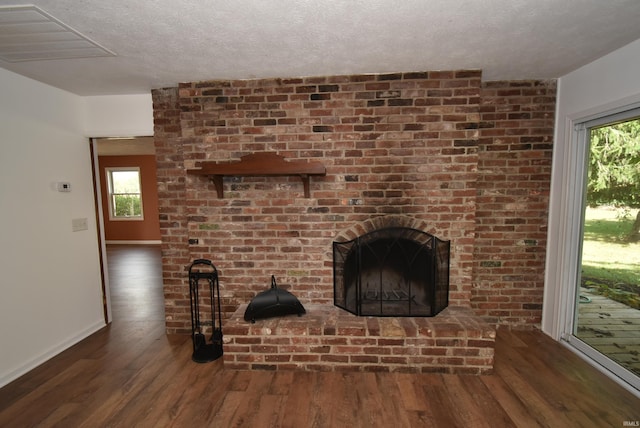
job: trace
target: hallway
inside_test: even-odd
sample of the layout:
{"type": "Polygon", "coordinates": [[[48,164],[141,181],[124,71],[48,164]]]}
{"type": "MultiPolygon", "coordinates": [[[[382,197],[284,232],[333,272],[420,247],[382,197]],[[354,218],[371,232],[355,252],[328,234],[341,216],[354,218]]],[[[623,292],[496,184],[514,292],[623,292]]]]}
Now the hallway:
{"type": "Polygon", "coordinates": [[[108,277],[109,275],[112,315],[114,324],[137,322],[153,322],[164,323],[164,302],[162,286],[161,257],[160,246],[156,245],[107,245],[108,277]]]}

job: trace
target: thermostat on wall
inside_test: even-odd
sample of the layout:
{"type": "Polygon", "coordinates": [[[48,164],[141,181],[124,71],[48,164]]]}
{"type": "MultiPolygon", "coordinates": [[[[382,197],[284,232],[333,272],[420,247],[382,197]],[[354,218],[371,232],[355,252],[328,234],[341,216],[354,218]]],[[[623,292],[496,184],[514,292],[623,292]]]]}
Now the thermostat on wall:
{"type": "Polygon", "coordinates": [[[57,185],[57,190],[60,192],[71,192],[71,184],[67,182],[58,182],[57,185]]]}

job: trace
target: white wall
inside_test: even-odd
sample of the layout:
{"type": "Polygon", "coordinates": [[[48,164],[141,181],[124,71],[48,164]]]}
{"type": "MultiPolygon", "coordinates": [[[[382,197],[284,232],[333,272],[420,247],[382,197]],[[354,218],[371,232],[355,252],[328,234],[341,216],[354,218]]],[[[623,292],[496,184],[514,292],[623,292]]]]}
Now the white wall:
{"type": "Polygon", "coordinates": [[[153,135],[151,99],[149,95],[114,97],[80,97],[0,69],[0,193],[0,350],[0,386],[4,385],[104,326],[97,232],[93,192],[89,137],[112,135],[122,136],[153,135]],[[87,218],[88,230],[72,232],[72,219],[87,218]],[[72,183],[71,193],[57,192],[55,184],[60,181],[72,183]]]}
{"type": "Polygon", "coordinates": [[[82,131],[82,98],[47,86],[0,69],[0,87],[3,95],[0,99],[0,198],[2,205],[0,212],[0,262],[1,280],[0,319],[0,386],[8,382],[98,329],[104,325],[92,183],[89,144],[82,131]],[[72,219],[87,218],[88,230],[72,233],[72,219]],[[71,183],[71,193],[59,193],[54,186],[59,180],[71,183]]]}
{"type": "Polygon", "coordinates": [[[566,248],[571,227],[575,226],[567,201],[572,199],[574,190],[567,185],[573,181],[571,175],[576,173],[576,149],[572,131],[574,123],[586,120],[598,114],[617,111],[640,101],[640,39],[559,79],[558,85],[556,123],[550,205],[547,261],[542,330],[559,340],[565,317],[573,315],[566,311],[572,297],[562,293],[567,290],[566,282],[571,279],[571,271],[576,269],[575,253],[577,249],[566,248]]]}
{"type": "Polygon", "coordinates": [[[89,137],[118,137],[153,136],[153,110],[151,94],[144,94],[123,95],[111,96],[97,96],[84,98],[85,108],[85,134],[89,137]]]}

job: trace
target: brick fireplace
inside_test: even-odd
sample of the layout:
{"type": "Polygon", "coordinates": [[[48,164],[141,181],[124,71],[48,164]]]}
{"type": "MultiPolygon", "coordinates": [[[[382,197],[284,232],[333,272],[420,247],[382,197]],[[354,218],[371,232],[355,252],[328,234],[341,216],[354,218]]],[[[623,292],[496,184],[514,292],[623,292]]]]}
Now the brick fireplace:
{"type": "Polygon", "coordinates": [[[478,322],[496,325],[527,326],[540,322],[546,219],[556,82],[481,82],[480,70],[448,71],[182,83],[178,87],[153,90],[167,332],[184,333],[190,332],[187,282],[184,268],[195,258],[211,259],[219,270],[224,317],[231,321],[244,303],[268,287],[271,274],[306,306],[321,308],[333,305],[332,241],[393,217],[451,243],[449,304],[464,325],[480,315],[478,322]],[[209,177],[186,173],[205,161],[233,162],[248,154],[274,152],[291,161],[320,161],[326,168],[326,175],[309,180],[309,198],[299,177],[224,177],[222,198],[209,177]]]}
{"type": "Polygon", "coordinates": [[[367,223],[370,229],[359,235],[354,230],[355,237],[340,236],[333,243],[334,305],[358,316],[434,316],[447,307],[449,290],[450,243],[425,232],[412,226],[410,219],[402,217],[384,216],[367,223]]]}

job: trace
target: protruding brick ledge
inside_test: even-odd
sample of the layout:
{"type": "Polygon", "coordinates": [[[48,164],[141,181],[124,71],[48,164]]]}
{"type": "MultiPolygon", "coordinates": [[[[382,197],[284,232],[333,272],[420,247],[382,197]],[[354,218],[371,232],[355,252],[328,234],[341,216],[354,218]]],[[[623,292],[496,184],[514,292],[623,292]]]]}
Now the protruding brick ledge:
{"type": "Polygon", "coordinates": [[[301,317],[291,316],[256,321],[254,325],[243,320],[246,305],[242,305],[223,326],[224,336],[224,363],[226,368],[237,369],[333,371],[434,372],[463,374],[488,374],[493,370],[494,350],[496,331],[468,308],[458,307],[449,307],[435,317],[430,318],[388,317],[357,317],[332,305],[306,305],[307,314],[301,317]]]}

